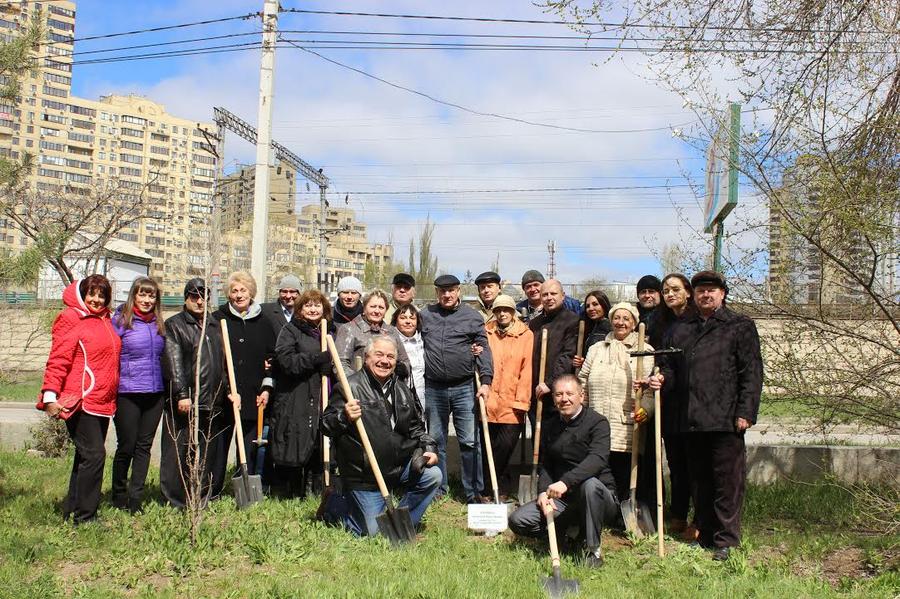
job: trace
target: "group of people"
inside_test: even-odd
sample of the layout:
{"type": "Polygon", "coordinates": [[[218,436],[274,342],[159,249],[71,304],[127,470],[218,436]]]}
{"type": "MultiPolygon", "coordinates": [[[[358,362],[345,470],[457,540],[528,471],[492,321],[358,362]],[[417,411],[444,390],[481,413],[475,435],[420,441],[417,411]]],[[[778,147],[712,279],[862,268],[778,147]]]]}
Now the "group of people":
{"type": "Polygon", "coordinates": [[[500,275],[487,271],[476,278],[478,297],[474,307],[460,300],[460,279],[444,274],[434,280],[436,303],[416,307],[416,279],[403,272],[393,277],[390,293],[377,289],[365,292],[358,278],[341,278],[334,307],[318,289],[301,290],[299,280],[290,274],[281,280],[278,302],[256,304],[256,283],[248,273],[232,273],[226,286],[229,301],[210,314],[205,281],[193,278],[184,288],[184,310],[162,323],[158,285],[146,277],[135,280],[126,302],[110,314],[111,288],[103,276],[94,275],[70,285],[63,294],[66,307],[56,321],[39,407],[65,420],[76,450],[65,513],[78,523],[95,518],[100,497],[105,435],[111,417],[119,439],[113,469],[113,504],[134,511],[140,510],[153,435],[163,418],[160,484],[166,501],[183,507],[192,458],[200,451],[204,501],[218,496],[224,487],[236,405],[249,452],[248,467],[269,485],[291,495],[322,490],[321,517],[360,535],[374,535],[384,503],[354,423],[361,418],[383,475],[418,525],[431,501],[448,492],[447,441],[451,417],[459,448],[461,489],[466,503],[491,502],[496,494],[507,499],[513,453],[541,409],[542,425],[538,499],[519,507],[509,518],[510,529],[523,536],[543,533],[547,508],[571,522],[589,565],[601,565],[600,537],[603,527],[622,525],[618,505],[628,494],[634,423],[644,432],[637,442],[642,455],[637,497],[655,505],[651,421],[660,417],[670,473],[670,531],[684,533],[722,560],[739,541],[744,484],[744,431],[756,421],[763,380],[759,340],[753,320],[726,307],[727,283],[716,271],[642,277],[637,286],[638,304],[612,303],[601,289],[589,292],[583,302],[567,297],[560,282],[529,269],[520,280],[525,299],[518,303],[502,292],[500,275]],[[237,384],[235,394],[227,389],[220,320],[227,320],[237,384]],[[480,435],[489,434],[500,488],[492,489],[480,435]],[[331,439],[332,462],[322,457],[323,435],[331,439]],[[334,337],[337,360],[325,348],[324,333],[334,337]],[[654,414],[652,394],[662,393],[662,414],[654,414]],[[347,378],[350,396],[336,383],[338,368],[347,378]],[[479,423],[478,399],[485,401],[488,422],[479,423]],[[255,440],[265,424],[265,459],[255,440]],[[320,488],[326,468],[332,471],[332,486],[320,488]],[[192,417],[199,420],[200,439],[192,439],[192,417]],[[654,348],[682,350],[655,356],[654,348]]]}

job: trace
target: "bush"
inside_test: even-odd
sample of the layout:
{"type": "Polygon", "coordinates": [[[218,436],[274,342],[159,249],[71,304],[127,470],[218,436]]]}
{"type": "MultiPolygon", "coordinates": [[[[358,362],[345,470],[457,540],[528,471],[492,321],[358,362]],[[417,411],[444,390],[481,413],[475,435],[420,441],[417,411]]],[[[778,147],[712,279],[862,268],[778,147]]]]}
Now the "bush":
{"type": "Polygon", "coordinates": [[[66,454],[71,443],[69,437],[67,429],[64,421],[60,419],[47,417],[31,427],[30,431],[33,439],[33,444],[31,448],[39,451],[48,457],[60,457],[66,454]]]}

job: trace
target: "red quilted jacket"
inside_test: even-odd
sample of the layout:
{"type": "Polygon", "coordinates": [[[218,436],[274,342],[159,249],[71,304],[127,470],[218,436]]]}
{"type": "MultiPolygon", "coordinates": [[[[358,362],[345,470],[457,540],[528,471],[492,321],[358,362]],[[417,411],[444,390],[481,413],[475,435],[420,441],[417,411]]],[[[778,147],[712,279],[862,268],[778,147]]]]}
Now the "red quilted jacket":
{"type": "MultiPolygon", "coordinates": [[[[52,328],[52,344],[45,371],[41,392],[52,391],[56,393],[59,401],[68,404],[78,397],[82,398],[81,410],[99,416],[114,416],[116,408],[116,399],[119,376],[119,359],[121,340],[113,328],[108,309],[96,314],[91,313],[83,301],[78,288],[80,281],[76,280],[64,290],[63,300],[66,307],[57,317],[52,328]]],[[[42,401],[37,406],[42,408],[42,401]]]]}

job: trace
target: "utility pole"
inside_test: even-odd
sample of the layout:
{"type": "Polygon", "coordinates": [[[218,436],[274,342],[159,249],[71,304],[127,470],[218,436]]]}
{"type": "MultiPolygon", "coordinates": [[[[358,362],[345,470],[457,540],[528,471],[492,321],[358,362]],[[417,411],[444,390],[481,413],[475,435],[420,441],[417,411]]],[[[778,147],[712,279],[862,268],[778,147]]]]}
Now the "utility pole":
{"type": "Polygon", "coordinates": [[[556,243],[554,239],[548,242],[547,248],[548,250],[548,254],[547,279],[556,278],[556,266],[555,261],[556,243]]]}
{"type": "Polygon", "coordinates": [[[263,23],[263,42],[261,56],[257,147],[255,169],[254,203],[251,254],[251,273],[256,280],[258,289],[256,301],[260,303],[265,301],[267,282],[267,243],[270,155],[272,110],[277,23],[279,8],[279,0],[264,0],[263,23]]]}

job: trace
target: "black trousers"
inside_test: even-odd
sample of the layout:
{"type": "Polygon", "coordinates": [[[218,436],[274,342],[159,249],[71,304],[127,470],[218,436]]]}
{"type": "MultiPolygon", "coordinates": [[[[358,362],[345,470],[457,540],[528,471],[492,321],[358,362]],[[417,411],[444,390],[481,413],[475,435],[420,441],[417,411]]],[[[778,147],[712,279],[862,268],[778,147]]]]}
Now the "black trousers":
{"type": "Polygon", "coordinates": [[[700,544],[709,547],[734,547],[740,544],[741,515],[745,489],[746,459],[743,433],[724,432],[685,433],[690,477],[692,485],[692,497],[695,509],[695,523],[700,532],[700,544]]]}
{"type": "MultiPolygon", "coordinates": [[[[228,457],[233,439],[236,443],[234,419],[229,416],[224,426],[220,438],[219,457],[216,464],[215,471],[216,480],[225,480],[228,464],[228,457]]],[[[256,453],[259,446],[254,442],[257,438],[257,419],[249,420],[241,419],[242,430],[248,471],[248,475],[263,474],[256,471],[256,453]]],[[[240,456],[235,445],[235,464],[239,466],[240,456]]]]}
{"type": "MultiPolygon", "coordinates": [[[[575,488],[570,490],[563,499],[554,499],[557,508],[554,512],[554,517],[557,521],[557,536],[563,533],[568,523],[578,523],[580,536],[584,538],[586,547],[590,550],[599,548],[602,529],[605,524],[613,521],[619,512],[617,499],[611,490],[593,476],[575,488]]],[[[511,530],[519,536],[538,537],[546,533],[546,520],[535,500],[520,507],[510,515],[508,522],[511,530]]]]}
{"type": "Polygon", "coordinates": [[[134,510],[140,509],[150,460],[152,443],[161,419],[163,404],[163,393],[137,393],[135,394],[120,394],[117,399],[117,408],[114,420],[117,438],[117,448],[114,456],[112,470],[112,502],[116,507],[134,510]],[[131,480],[127,478],[131,468],[131,480]]]}
{"type": "Polygon", "coordinates": [[[672,433],[664,436],[666,456],[670,474],[669,478],[670,482],[671,501],[668,513],[672,519],[687,520],[691,499],[691,489],[685,435],[672,433]]]}
{"type": "Polygon", "coordinates": [[[105,458],[105,440],[108,429],[110,418],[85,413],[80,409],[65,422],[70,437],[75,447],[75,451],[67,496],[64,505],[64,517],[67,521],[71,515],[75,525],[95,519],[100,500],[105,458]]]}
{"type": "Polygon", "coordinates": [[[171,506],[182,508],[186,505],[185,485],[189,480],[196,450],[200,466],[201,493],[205,501],[220,494],[224,480],[215,480],[213,469],[218,460],[221,430],[221,417],[206,410],[199,411],[199,438],[196,448],[192,442],[192,435],[188,415],[166,409],[163,414],[163,427],[161,445],[160,485],[163,496],[171,506]]]}
{"type": "MultiPolygon", "coordinates": [[[[488,433],[490,437],[498,486],[503,487],[502,479],[507,473],[509,463],[518,441],[521,430],[521,424],[494,423],[490,422],[488,426],[488,433]]],[[[482,462],[484,486],[481,495],[493,497],[493,489],[491,483],[486,449],[483,445],[482,462]]]]}

